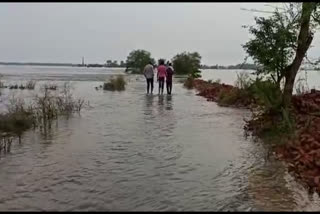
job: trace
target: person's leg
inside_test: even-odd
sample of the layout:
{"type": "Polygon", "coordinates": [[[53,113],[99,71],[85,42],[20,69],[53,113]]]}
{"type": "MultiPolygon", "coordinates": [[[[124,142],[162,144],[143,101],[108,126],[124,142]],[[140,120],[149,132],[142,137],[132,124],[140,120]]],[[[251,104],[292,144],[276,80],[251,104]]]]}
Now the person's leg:
{"type": "Polygon", "coordinates": [[[169,94],[169,82],[167,80],[166,83],[167,94],[169,94]]]}
{"type": "Polygon", "coordinates": [[[151,81],[151,95],[153,92],[153,87],[154,79],[152,77],[150,81],[151,81]]]}
{"type": "Polygon", "coordinates": [[[159,90],[158,94],[160,94],[161,86],[161,78],[158,78],[159,90]]]}
{"type": "Polygon", "coordinates": [[[163,94],[164,86],[164,78],[162,78],[161,83],[162,81],[161,88],[161,94],[163,94]]]}
{"type": "Polygon", "coordinates": [[[171,94],[172,88],[172,82],[171,81],[169,82],[168,83],[169,92],[167,93],[171,94]]]}
{"type": "Polygon", "coordinates": [[[149,94],[149,91],[150,81],[151,80],[147,79],[147,94],[149,94]]]}

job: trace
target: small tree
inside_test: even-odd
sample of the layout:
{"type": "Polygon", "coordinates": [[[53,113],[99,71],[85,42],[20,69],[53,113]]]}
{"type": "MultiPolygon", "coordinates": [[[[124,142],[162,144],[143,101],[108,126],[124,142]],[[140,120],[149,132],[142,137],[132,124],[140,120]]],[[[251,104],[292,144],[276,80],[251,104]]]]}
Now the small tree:
{"type": "Polygon", "coordinates": [[[283,100],[282,105],[287,108],[291,103],[293,88],[297,73],[303,60],[306,56],[308,50],[312,42],[315,31],[320,22],[320,14],[318,9],[320,4],[316,2],[305,2],[301,3],[291,3],[280,12],[277,9],[272,17],[266,18],[261,17],[255,20],[258,26],[257,28],[251,27],[250,31],[254,36],[255,38],[249,41],[244,47],[249,55],[263,68],[257,72],[269,75],[278,85],[283,77],[286,81],[282,92],[283,100]]]}
{"type": "Polygon", "coordinates": [[[132,73],[142,73],[145,66],[146,65],[151,61],[154,65],[155,61],[152,57],[151,59],[151,53],[147,51],[143,50],[133,50],[128,56],[126,61],[127,71],[130,69],[132,70],[132,73]]]}
{"type": "Polygon", "coordinates": [[[298,30],[299,28],[298,38],[297,38],[295,55],[293,60],[285,69],[285,82],[283,94],[283,103],[285,107],[288,107],[291,103],[292,94],[295,80],[298,71],[304,58],[305,58],[307,52],[313,40],[314,32],[316,27],[319,23],[319,13],[317,10],[320,4],[317,2],[303,2],[300,14],[299,21],[298,30]]]}
{"type": "Polygon", "coordinates": [[[177,55],[173,57],[172,61],[174,69],[177,74],[187,74],[191,77],[193,78],[197,78],[201,77],[200,64],[201,66],[201,57],[199,53],[197,52],[190,53],[188,52],[182,52],[184,53],[177,54],[177,55]]]}
{"type": "Polygon", "coordinates": [[[276,11],[272,16],[267,18],[263,17],[255,18],[256,26],[249,27],[249,32],[255,37],[250,40],[243,46],[246,51],[250,57],[252,57],[254,61],[257,68],[256,74],[262,76],[271,77],[275,84],[280,88],[280,83],[284,76],[285,75],[284,70],[289,64],[293,58],[295,51],[294,49],[297,38],[297,29],[294,24],[294,20],[290,20],[284,15],[276,11]]]}

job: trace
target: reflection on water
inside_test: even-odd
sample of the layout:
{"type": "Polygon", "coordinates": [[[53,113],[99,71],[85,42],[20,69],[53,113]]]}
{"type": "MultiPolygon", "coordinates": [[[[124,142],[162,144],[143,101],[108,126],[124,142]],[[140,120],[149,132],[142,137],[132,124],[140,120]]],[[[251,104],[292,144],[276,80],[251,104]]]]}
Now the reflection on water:
{"type": "Polygon", "coordinates": [[[203,98],[195,95],[195,91],[183,89],[181,84],[174,83],[175,93],[171,95],[145,95],[145,80],[136,80],[131,78],[124,93],[97,91],[93,88],[99,83],[86,81],[74,82],[74,95],[86,98],[94,108],[69,118],[61,118],[47,127],[24,133],[22,144],[14,144],[10,153],[0,159],[0,210],[97,211],[149,211],[234,211],[259,210],[263,211],[288,210],[319,210],[318,197],[308,196],[305,190],[295,183],[279,162],[265,159],[265,148],[259,143],[243,137],[243,118],[249,116],[250,112],[237,109],[218,107],[214,102],[208,102],[203,98]]]}

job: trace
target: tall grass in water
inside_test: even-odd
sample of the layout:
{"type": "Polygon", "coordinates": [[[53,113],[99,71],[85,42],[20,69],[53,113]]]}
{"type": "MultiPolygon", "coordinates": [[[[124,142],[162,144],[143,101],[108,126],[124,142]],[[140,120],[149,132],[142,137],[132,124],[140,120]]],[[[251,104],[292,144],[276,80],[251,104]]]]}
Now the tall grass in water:
{"type": "Polygon", "coordinates": [[[75,112],[80,112],[84,106],[85,102],[83,99],[78,99],[74,98],[69,85],[66,83],[60,92],[56,91],[51,91],[47,85],[43,85],[41,88],[41,92],[34,97],[27,105],[22,98],[17,98],[14,96],[11,97],[7,105],[7,111],[0,114],[0,141],[8,137],[3,136],[18,136],[20,141],[22,133],[27,130],[33,127],[35,128],[38,126],[43,127],[50,126],[51,122],[55,119],[57,119],[59,115],[69,115],[75,112]]]}
{"type": "Polygon", "coordinates": [[[26,89],[31,90],[35,89],[36,81],[32,80],[31,80],[27,82],[25,86],[26,89]]]}
{"type": "Polygon", "coordinates": [[[125,80],[123,76],[124,75],[119,75],[115,78],[112,77],[109,81],[110,82],[106,82],[103,84],[103,88],[104,90],[115,91],[121,91],[125,90],[126,81],[125,80]]]}
{"type": "Polygon", "coordinates": [[[0,88],[4,88],[4,84],[2,80],[3,75],[0,74],[0,88]]]}
{"type": "Polygon", "coordinates": [[[56,91],[51,92],[52,85],[46,85],[48,84],[43,85],[42,90],[42,94],[35,97],[35,105],[34,109],[36,113],[37,117],[43,120],[51,120],[56,118],[60,115],[65,114],[63,115],[70,114],[76,112],[80,112],[84,105],[85,101],[82,99],[75,99],[71,91],[71,87],[69,83],[65,83],[61,91],[60,92],[56,91]]]}

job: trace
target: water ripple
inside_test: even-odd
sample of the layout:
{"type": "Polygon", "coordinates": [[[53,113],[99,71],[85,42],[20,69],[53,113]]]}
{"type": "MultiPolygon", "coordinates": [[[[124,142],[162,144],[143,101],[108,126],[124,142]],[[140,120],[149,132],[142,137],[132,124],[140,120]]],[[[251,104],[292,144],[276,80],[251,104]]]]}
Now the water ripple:
{"type": "MultiPolygon", "coordinates": [[[[146,96],[144,79],[136,81],[134,76],[130,78],[126,92],[105,92],[93,90],[98,83],[89,81],[75,82],[75,95],[80,95],[90,101],[95,109],[84,111],[81,117],[62,119],[46,133],[29,131],[25,134],[23,144],[14,144],[11,154],[0,157],[0,179],[1,183],[0,210],[10,211],[19,210],[54,211],[245,211],[250,210],[267,211],[318,210],[317,198],[308,196],[291,178],[282,165],[275,161],[265,159],[265,148],[243,137],[243,118],[248,112],[238,109],[222,108],[199,97],[193,92],[182,88],[181,84],[175,83],[173,87],[174,93],[170,96],[146,96]]],[[[85,78],[81,75],[74,78],[85,78]]]]}

